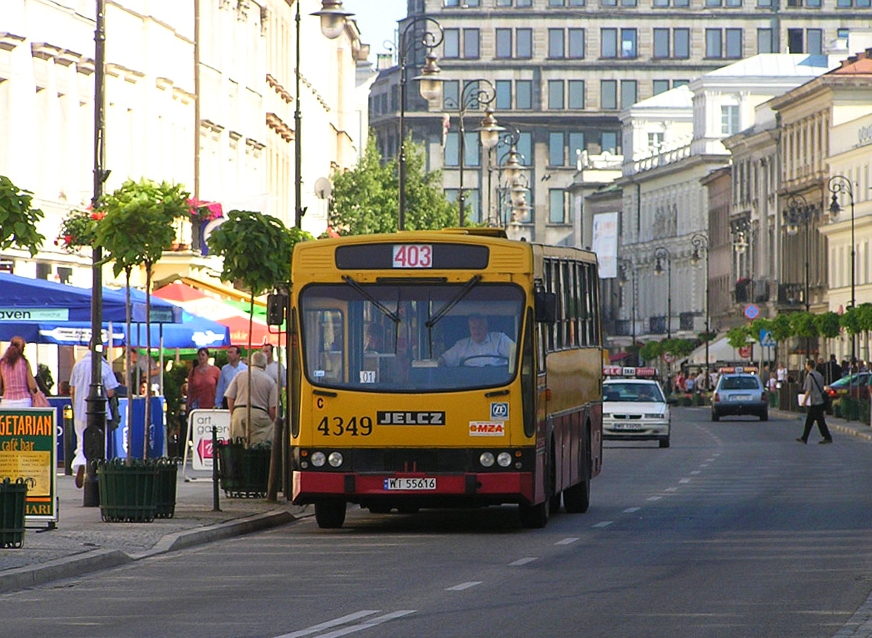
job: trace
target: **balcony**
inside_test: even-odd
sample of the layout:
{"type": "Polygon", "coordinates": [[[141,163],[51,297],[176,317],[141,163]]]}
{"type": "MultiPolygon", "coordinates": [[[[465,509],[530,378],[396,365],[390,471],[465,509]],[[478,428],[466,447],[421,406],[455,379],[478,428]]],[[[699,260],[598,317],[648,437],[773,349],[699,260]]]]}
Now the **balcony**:
{"type": "Polygon", "coordinates": [[[803,285],[799,283],[778,284],[778,305],[788,307],[797,307],[802,306],[804,302],[803,297],[803,285]]]}
{"type": "Polygon", "coordinates": [[[653,316],[649,318],[649,334],[667,334],[667,318],[664,316],[653,316]]]}

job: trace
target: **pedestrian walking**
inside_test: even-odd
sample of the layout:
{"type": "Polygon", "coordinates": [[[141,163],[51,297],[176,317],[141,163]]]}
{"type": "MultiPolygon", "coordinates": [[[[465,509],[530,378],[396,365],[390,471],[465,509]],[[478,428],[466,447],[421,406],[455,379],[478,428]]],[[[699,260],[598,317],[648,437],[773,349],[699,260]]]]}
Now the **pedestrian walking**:
{"type": "Polygon", "coordinates": [[[804,444],[807,443],[813,423],[817,423],[822,439],[819,443],[824,444],[832,443],[832,436],[828,428],[825,418],[825,401],[823,395],[823,389],[824,383],[822,375],[815,368],[815,363],[814,359],[808,359],[805,364],[806,374],[803,387],[803,405],[809,407],[802,436],[796,440],[804,444]]]}
{"type": "Polygon", "coordinates": [[[21,336],[14,336],[0,362],[0,408],[7,408],[11,409],[32,407],[33,396],[37,393],[38,387],[28,360],[24,355],[25,341],[21,336]]]}

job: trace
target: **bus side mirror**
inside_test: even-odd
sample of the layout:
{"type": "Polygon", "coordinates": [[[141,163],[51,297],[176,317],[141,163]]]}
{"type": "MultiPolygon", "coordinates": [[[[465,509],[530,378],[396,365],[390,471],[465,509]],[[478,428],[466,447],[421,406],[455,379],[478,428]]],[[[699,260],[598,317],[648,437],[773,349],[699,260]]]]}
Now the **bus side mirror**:
{"type": "Polygon", "coordinates": [[[548,292],[541,288],[537,288],[534,293],[535,315],[536,321],[551,324],[555,323],[556,319],[556,307],[557,297],[556,293],[548,292]]]}

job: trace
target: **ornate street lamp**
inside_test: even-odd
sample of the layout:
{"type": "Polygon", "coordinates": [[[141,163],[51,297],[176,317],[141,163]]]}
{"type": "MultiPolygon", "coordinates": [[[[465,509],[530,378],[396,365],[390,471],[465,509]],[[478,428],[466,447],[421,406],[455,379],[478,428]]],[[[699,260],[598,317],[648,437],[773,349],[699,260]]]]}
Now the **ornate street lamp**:
{"type": "Polygon", "coordinates": [[[632,278],[631,299],[631,325],[632,341],[633,365],[637,364],[636,345],[636,298],[637,294],[636,287],[636,277],[633,263],[630,259],[624,258],[619,258],[620,271],[619,284],[623,288],[628,282],[627,274],[629,271],[632,278]]]}
{"type": "MultiPolygon", "coordinates": [[[[850,308],[854,308],[856,304],[855,273],[856,266],[855,259],[855,229],[854,196],[851,180],[844,175],[835,175],[828,180],[828,187],[832,195],[829,211],[830,215],[833,220],[837,219],[842,209],[839,202],[839,194],[844,192],[848,195],[850,204],[851,240],[850,264],[851,297],[850,308]]],[[[856,335],[852,335],[851,365],[853,366],[856,356],[856,335]]]]}
{"type": "MultiPolygon", "coordinates": [[[[301,0],[297,0],[296,4],[295,25],[296,44],[295,49],[295,104],[294,118],[295,164],[295,227],[300,229],[306,210],[302,205],[302,154],[301,73],[300,69],[301,59],[301,0]]],[[[322,0],[322,10],[311,14],[320,17],[321,30],[322,34],[329,39],[335,39],[341,35],[344,30],[347,18],[354,14],[342,10],[342,0],[322,0]]]]}
{"type": "MultiPolygon", "coordinates": [[[[810,312],[810,268],[811,236],[810,232],[811,222],[817,219],[819,213],[814,207],[809,205],[805,197],[800,194],[792,194],[787,197],[785,212],[784,227],[786,233],[791,236],[798,235],[800,224],[805,226],[805,259],[804,282],[804,304],[806,312],[810,312]]],[[[810,358],[810,339],[806,338],[806,358],[810,358]]]]}
{"type": "Polygon", "coordinates": [[[667,314],[666,318],[667,338],[671,340],[671,309],[672,305],[671,286],[671,253],[666,247],[657,247],[654,252],[654,256],[656,260],[654,271],[654,275],[661,276],[664,271],[662,263],[666,259],[667,267],[667,314]]]}
{"type": "Polygon", "coordinates": [[[707,234],[703,233],[697,233],[692,236],[691,241],[693,248],[693,252],[691,256],[691,263],[696,266],[700,261],[700,251],[705,251],[705,357],[706,361],[705,368],[705,381],[707,390],[710,383],[709,364],[710,319],[709,308],[709,239],[707,234]]]}
{"type": "MultiPolygon", "coordinates": [[[[457,102],[450,98],[445,99],[445,107],[457,110],[459,122],[459,191],[458,195],[459,209],[459,226],[463,228],[465,220],[465,198],[463,186],[464,179],[465,145],[465,134],[464,117],[468,109],[472,108],[476,109],[491,104],[496,96],[495,88],[491,82],[485,79],[476,79],[468,82],[464,85],[457,102]]],[[[491,112],[486,111],[486,115],[480,127],[476,129],[480,134],[480,140],[483,147],[488,150],[498,144],[500,128],[495,126],[491,112]]]]}
{"type": "MultiPolygon", "coordinates": [[[[521,163],[521,156],[517,150],[517,145],[520,139],[520,130],[512,124],[498,127],[498,135],[501,135],[499,143],[510,148],[494,161],[489,163],[488,174],[488,187],[489,199],[491,195],[491,173],[495,169],[498,175],[497,192],[497,211],[492,217],[489,213],[489,220],[495,218],[499,226],[503,226],[503,201],[504,193],[517,183],[523,171],[528,168],[521,163]]],[[[494,124],[497,119],[493,118],[494,124]]],[[[493,112],[488,109],[489,114],[493,112]]]]}
{"type": "Polygon", "coordinates": [[[426,52],[426,62],[419,76],[413,79],[418,80],[420,93],[424,99],[431,102],[439,100],[442,92],[440,72],[437,62],[438,58],[432,51],[443,42],[443,31],[441,25],[434,19],[427,16],[418,16],[405,25],[400,36],[398,55],[400,75],[399,159],[398,164],[398,230],[403,231],[405,227],[406,140],[405,125],[407,58],[413,44],[420,44],[426,52]],[[417,38],[408,38],[410,31],[422,23],[426,30],[417,38]],[[426,27],[432,27],[432,31],[426,27]]]}

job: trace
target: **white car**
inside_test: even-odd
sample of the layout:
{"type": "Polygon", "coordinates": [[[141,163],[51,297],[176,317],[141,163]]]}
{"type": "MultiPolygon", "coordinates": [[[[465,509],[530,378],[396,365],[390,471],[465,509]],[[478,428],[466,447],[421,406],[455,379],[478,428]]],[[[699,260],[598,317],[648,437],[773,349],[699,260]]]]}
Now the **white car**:
{"type": "Polygon", "coordinates": [[[658,383],[652,380],[617,378],[603,381],[603,438],[607,440],[658,440],[660,448],[668,448],[670,444],[671,415],[669,406],[658,383]]]}

